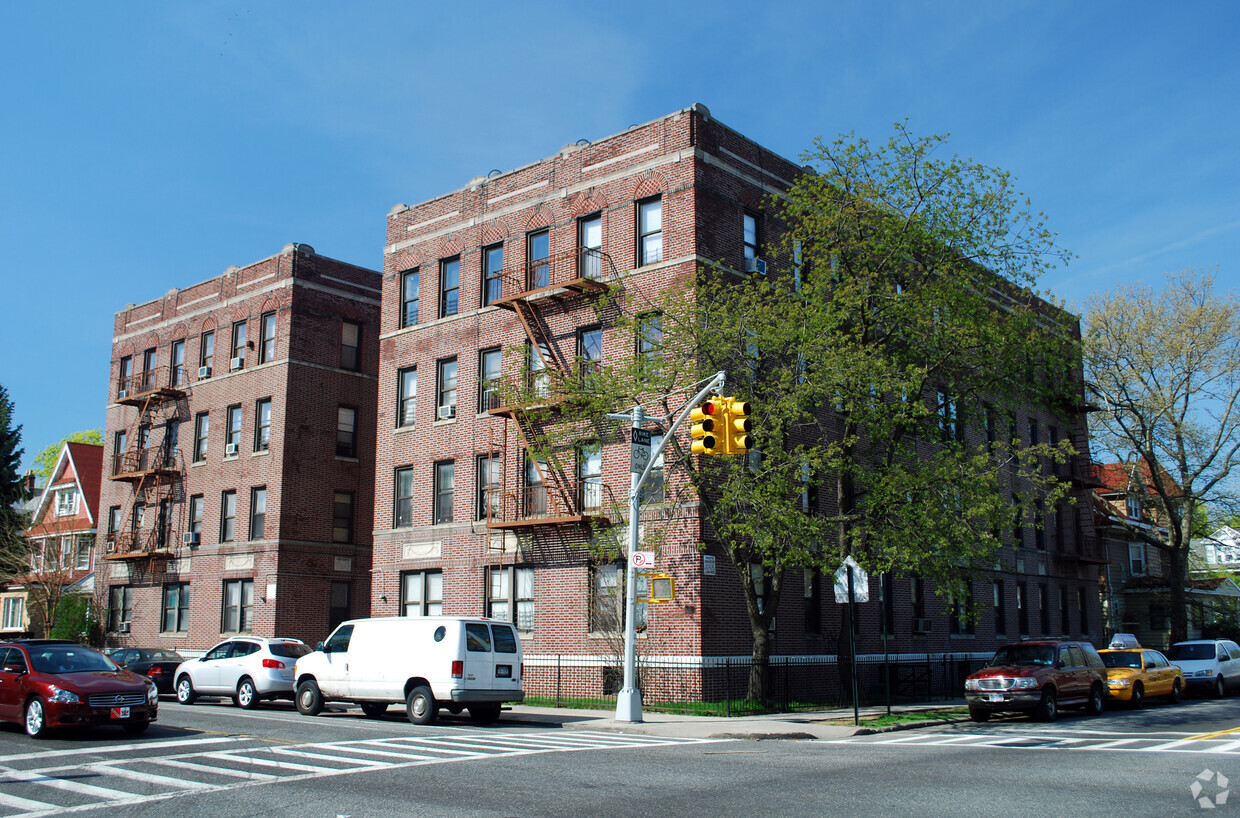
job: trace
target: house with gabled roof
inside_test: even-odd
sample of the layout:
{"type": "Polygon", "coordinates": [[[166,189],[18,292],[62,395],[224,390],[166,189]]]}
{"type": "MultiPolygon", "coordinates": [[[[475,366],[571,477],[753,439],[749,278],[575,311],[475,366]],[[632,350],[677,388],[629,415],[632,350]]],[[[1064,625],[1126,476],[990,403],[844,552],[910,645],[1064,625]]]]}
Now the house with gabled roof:
{"type": "Polygon", "coordinates": [[[12,577],[0,591],[0,634],[11,636],[19,634],[43,635],[49,607],[53,609],[73,587],[89,586],[96,554],[96,539],[104,446],[77,442],[66,442],[62,446],[49,479],[34,504],[29,528],[22,534],[27,542],[28,572],[12,577]]]}

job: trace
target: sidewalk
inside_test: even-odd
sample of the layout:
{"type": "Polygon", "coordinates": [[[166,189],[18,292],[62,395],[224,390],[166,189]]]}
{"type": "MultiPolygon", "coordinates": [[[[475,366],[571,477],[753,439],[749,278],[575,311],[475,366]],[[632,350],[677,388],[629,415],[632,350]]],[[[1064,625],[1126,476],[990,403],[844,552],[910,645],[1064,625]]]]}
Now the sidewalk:
{"type": "MultiPolygon", "coordinates": [[[[616,722],[613,711],[585,710],[513,705],[504,709],[501,723],[569,729],[637,733],[655,736],[685,738],[782,739],[835,739],[882,731],[890,728],[857,727],[853,725],[853,709],[844,709],[734,717],[692,716],[643,711],[642,723],[616,722]]],[[[965,706],[962,700],[892,707],[893,713],[945,710],[965,706]]],[[[861,720],[886,714],[885,706],[860,708],[861,720]]],[[[940,723],[931,718],[924,725],[940,723]]],[[[908,729],[908,725],[900,725],[898,729],[908,729]]]]}

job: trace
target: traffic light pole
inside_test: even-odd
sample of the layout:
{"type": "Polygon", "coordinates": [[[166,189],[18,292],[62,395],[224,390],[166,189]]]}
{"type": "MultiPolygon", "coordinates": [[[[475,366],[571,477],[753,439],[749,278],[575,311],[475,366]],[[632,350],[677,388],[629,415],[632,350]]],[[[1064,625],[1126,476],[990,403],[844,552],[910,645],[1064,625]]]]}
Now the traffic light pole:
{"type": "MultiPolygon", "coordinates": [[[[667,430],[660,445],[652,451],[649,459],[641,474],[631,473],[631,488],[629,498],[629,538],[627,556],[623,686],[618,695],[615,720],[621,722],[642,723],[641,695],[636,683],[636,596],[637,572],[632,560],[639,547],[640,498],[641,490],[655,463],[679,428],[688,417],[693,407],[697,406],[707,395],[723,387],[726,377],[725,373],[721,371],[714,375],[703,389],[689,401],[667,430]]],[[[630,420],[633,429],[640,429],[645,423],[645,411],[637,404],[630,415],[609,414],[608,418],[630,420]]]]}

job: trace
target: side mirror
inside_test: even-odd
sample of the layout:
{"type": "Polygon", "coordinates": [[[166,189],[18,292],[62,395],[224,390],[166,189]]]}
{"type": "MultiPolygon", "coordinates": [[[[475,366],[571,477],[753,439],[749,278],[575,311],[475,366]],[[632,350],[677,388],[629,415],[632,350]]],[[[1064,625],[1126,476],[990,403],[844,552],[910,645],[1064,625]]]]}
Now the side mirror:
{"type": "Polygon", "coordinates": [[[331,653],[331,647],[323,641],[317,641],[315,650],[326,653],[331,653]]]}
{"type": "Polygon", "coordinates": [[[24,666],[13,664],[11,665],[7,665],[3,668],[4,672],[19,674],[23,674],[27,671],[24,666]]]}

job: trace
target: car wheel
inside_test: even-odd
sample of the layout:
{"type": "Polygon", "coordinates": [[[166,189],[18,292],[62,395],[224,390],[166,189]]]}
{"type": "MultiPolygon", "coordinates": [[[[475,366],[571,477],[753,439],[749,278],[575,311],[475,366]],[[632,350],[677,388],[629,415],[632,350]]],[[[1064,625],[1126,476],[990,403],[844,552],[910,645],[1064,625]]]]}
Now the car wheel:
{"type": "Polygon", "coordinates": [[[26,706],[24,723],[27,734],[33,738],[45,738],[48,732],[46,724],[45,713],[41,700],[36,697],[31,699],[26,706]]]}
{"type": "Polygon", "coordinates": [[[1182,686],[1180,680],[1176,679],[1173,684],[1172,691],[1168,698],[1172,704],[1178,704],[1182,701],[1183,693],[1182,686]]]}
{"type": "Polygon", "coordinates": [[[131,722],[123,725],[124,732],[131,734],[140,734],[146,732],[149,727],[150,723],[149,721],[142,721],[138,722],[131,722]]]}
{"type": "Polygon", "coordinates": [[[415,724],[422,725],[433,723],[437,716],[438,708],[430,688],[424,685],[419,685],[411,690],[407,698],[407,714],[410,721],[415,724]]]}
{"type": "Polygon", "coordinates": [[[316,716],[322,711],[324,704],[322,694],[315,680],[311,679],[303,682],[297,687],[295,699],[297,710],[303,715],[316,716]]]}
{"type": "Polygon", "coordinates": [[[376,719],[383,717],[388,709],[388,704],[380,702],[362,702],[360,705],[364,715],[369,718],[376,719]]]}
{"type": "Polygon", "coordinates": [[[1057,716],[1057,701],[1055,692],[1053,688],[1048,687],[1043,690],[1041,698],[1035,710],[1034,714],[1036,719],[1047,722],[1054,721],[1057,716]]]}
{"type": "Polygon", "coordinates": [[[260,697],[255,688],[251,679],[243,677],[238,686],[235,698],[238,706],[244,709],[256,709],[260,703],[260,697]]]}
{"type": "Polygon", "coordinates": [[[988,722],[991,715],[990,711],[979,708],[969,708],[969,716],[972,721],[980,723],[988,722]]]}
{"type": "Polygon", "coordinates": [[[183,675],[178,680],[176,684],[176,697],[178,702],[185,705],[190,705],[194,703],[196,696],[191,679],[187,676],[183,675]]]}
{"type": "Polygon", "coordinates": [[[1142,707],[1144,703],[1145,693],[1144,688],[1141,682],[1136,682],[1133,688],[1130,702],[1132,707],[1138,709],[1142,707]]]}
{"type": "Polygon", "coordinates": [[[1216,678],[1215,693],[1215,697],[1220,699],[1226,697],[1226,685],[1224,677],[1220,676],[1216,678]]]}
{"type": "Polygon", "coordinates": [[[1091,688],[1089,696],[1086,705],[1086,711],[1088,715],[1093,716],[1099,715],[1103,712],[1104,704],[1104,692],[1101,683],[1095,683],[1091,688]]]}
{"type": "Polygon", "coordinates": [[[500,703],[484,703],[469,706],[470,719],[473,723],[487,725],[492,724],[499,719],[501,708],[500,703]]]}

